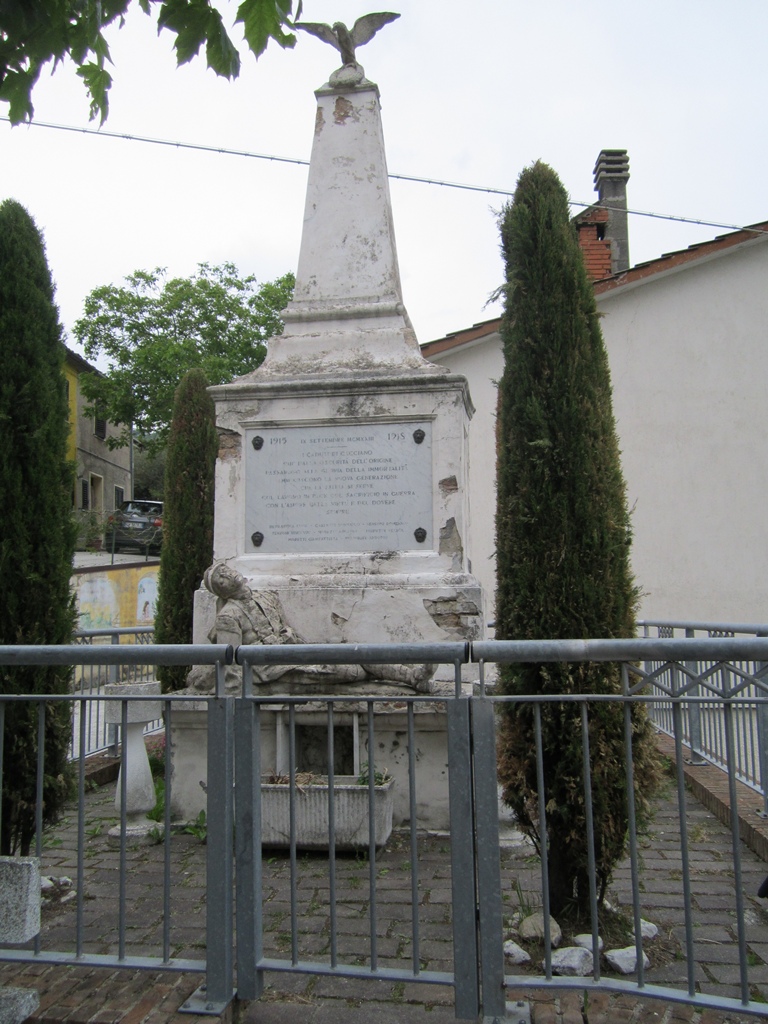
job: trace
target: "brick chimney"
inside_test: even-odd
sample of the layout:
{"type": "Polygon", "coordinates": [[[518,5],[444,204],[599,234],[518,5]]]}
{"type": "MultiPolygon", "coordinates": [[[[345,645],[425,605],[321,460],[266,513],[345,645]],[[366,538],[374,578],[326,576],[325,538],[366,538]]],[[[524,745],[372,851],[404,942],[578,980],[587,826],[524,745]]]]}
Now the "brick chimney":
{"type": "Polygon", "coordinates": [[[626,150],[603,149],[599,155],[594,170],[594,180],[600,206],[606,209],[608,214],[605,232],[605,239],[610,242],[611,274],[621,273],[629,269],[629,252],[626,183],[629,179],[629,158],[626,150]]]}

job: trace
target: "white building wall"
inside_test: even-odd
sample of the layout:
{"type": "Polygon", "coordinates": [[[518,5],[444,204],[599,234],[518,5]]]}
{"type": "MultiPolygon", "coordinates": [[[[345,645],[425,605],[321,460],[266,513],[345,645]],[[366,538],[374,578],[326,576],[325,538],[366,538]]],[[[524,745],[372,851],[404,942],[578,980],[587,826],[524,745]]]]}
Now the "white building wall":
{"type": "Polygon", "coordinates": [[[768,375],[768,245],[762,243],[732,250],[710,260],[702,260],[667,275],[657,275],[640,285],[606,293],[599,300],[613,381],[614,403],[630,506],[634,506],[633,567],[644,592],[641,617],[768,623],[768,579],[765,562],[768,449],[765,385],[768,375]]]}
{"type": "MultiPolygon", "coordinates": [[[[765,394],[768,377],[768,245],[760,240],[611,291],[597,297],[613,380],[614,403],[629,503],[634,510],[633,568],[643,592],[640,618],[768,623],[768,574],[766,570],[766,500],[768,488],[768,419],[765,394]]],[[[492,614],[495,585],[495,432],[496,384],[503,367],[500,337],[495,334],[432,358],[467,377],[477,412],[470,425],[470,555],[474,572],[485,589],[492,614]]]]}

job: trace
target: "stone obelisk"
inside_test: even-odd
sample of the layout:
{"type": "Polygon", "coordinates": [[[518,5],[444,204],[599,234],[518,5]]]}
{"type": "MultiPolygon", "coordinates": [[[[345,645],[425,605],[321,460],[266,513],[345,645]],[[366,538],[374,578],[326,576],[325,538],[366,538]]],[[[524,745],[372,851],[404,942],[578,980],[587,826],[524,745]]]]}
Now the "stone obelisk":
{"type": "MultiPolygon", "coordinates": [[[[484,635],[483,599],[467,553],[467,427],[472,408],[466,380],[424,360],[403,304],[377,88],[356,64],[339,69],[316,93],[317,109],[295,293],[284,315],[284,334],[270,341],[264,365],[231,383],[213,388],[220,442],[216,482],[214,554],[244,575],[252,591],[276,594],[291,628],[310,643],[371,643],[467,640],[484,635]]],[[[203,642],[214,616],[213,596],[203,589],[196,596],[196,641],[203,642]]],[[[360,692],[377,693],[376,680],[367,679],[360,692]]],[[[439,674],[418,690],[440,689],[439,674]]],[[[384,763],[397,773],[396,754],[384,763]]],[[[437,740],[436,759],[444,758],[437,740]]]]}

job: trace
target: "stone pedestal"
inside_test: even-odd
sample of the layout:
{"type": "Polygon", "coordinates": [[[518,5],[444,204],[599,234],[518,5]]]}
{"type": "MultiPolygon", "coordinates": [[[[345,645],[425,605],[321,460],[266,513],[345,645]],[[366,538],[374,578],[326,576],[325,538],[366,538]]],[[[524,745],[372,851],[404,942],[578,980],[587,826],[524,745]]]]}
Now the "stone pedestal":
{"type": "MultiPolygon", "coordinates": [[[[174,821],[194,821],[202,811],[207,811],[207,719],[204,701],[174,702],[170,734],[170,749],[173,764],[171,810],[174,821]]],[[[445,712],[441,701],[418,704],[414,718],[415,730],[416,813],[419,827],[446,831],[449,827],[448,798],[448,762],[445,712]]],[[[375,714],[373,762],[377,770],[385,770],[394,778],[392,824],[396,827],[410,821],[407,735],[407,711],[403,703],[390,702],[375,714]]],[[[261,754],[261,772],[263,776],[288,775],[288,711],[283,704],[262,707],[261,754]]],[[[369,760],[369,741],[365,706],[355,702],[338,706],[334,719],[337,747],[345,746],[340,734],[346,730],[353,739],[351,764],[336,773],[357,777],[363,764],[369,760]]],[[[325,750],[327,715],[325,705],[318,703],[296,710],[297,739],[304,736],[308,750],[299,751],[298,771],[312,770],[320,774],[327,772],[327,765],[305,760],[317,750],[325,750]],[[319,741],[306,740],[313,730],[322,736],[319,741]]]]}
{"type": "MultiPolygon", "coordinates": [[[[162,717],[162,706],[159,700],[129,700],[127,704],[127,721],[125,733],[121,738],[122,748],[122,757],[115,798],[115,808],[120,814],[122,806],[123,775],[126,775],[126,797],[125,810],[127,835],[132,838],[145,838],[152,831],[164,828],[163,823],[147,819],[147,813],[152,810],[156,802],[155,788],[144,739],[145,725],[162,717]]],[[[105,694],[109,696],[140,697],[159,697],[162,691],[158,682],[130,684],[110,684],[105,687],[105,694]]],[[[105,721],[118,725],[122,723],[122,702],[110,701],[106,703],[105,721]]],[[[109,835],[114,838],[120,836],[121,829],[119,825],[109,830],[109,835]]]]}

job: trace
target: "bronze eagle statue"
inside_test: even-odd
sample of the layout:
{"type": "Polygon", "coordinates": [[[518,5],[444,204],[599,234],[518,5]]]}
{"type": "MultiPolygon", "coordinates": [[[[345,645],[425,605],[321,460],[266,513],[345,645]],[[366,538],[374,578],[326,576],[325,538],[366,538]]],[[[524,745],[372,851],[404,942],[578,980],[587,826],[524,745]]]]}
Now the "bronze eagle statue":
{"type": "Polygon", "coordinates": [[[331,45],[341,53],[343,65],[357,65],[355,54],[356,48],[370,41],[383,25],[395,20],[401,16],[395,13],[383,12],[368,14],[357,19],[350,31],[343,23],[337,22],[332,25],[318,23],[305,23],[295,22],[293,27],[305,30],[331,45]]]}

